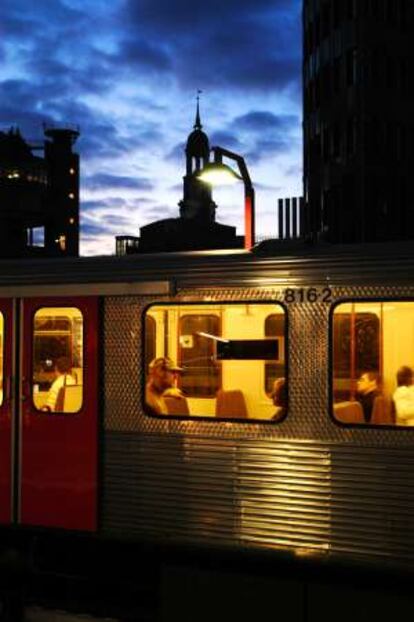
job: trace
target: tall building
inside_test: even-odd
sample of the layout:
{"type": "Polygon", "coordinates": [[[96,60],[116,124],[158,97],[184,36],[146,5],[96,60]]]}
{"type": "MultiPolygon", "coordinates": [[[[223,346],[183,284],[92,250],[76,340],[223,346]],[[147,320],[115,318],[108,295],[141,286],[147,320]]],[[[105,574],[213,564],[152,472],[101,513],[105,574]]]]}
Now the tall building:
{"type": "Polygon", "coordinates": [[[79,134],[78,130],[74,128],[45,127],[45,140],[41,146],[31,146],[24,139],[17,128],[4,133],[0,131],[0,257],[53,256],[77,256],[79,252],[79,156],[71,149],[79,134]],[[34,151],[42,151],[42,157],[34,155],[34,151]]]}
{"type": "Polygon", "coordinates": [[[311,233],[333,242],[352,242],[414,238],[414,195],[412,181],[414,157],[414,118],[413,114],[414,2],[410,0],[304,0],[303,8],[304,166],[304,195],[308,210],[311,233]]]}

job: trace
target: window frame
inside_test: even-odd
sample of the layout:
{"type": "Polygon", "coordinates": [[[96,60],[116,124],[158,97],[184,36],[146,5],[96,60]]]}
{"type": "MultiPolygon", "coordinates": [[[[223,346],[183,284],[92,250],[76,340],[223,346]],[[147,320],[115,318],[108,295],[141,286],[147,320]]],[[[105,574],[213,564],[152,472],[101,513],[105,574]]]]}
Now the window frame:
{"type": "MultiPolygon", "coordinates": [[[[289,415],[289,361],[288,357],[289,349],[289,320],[288,307],[283,301],[271,299],[259,300],[233,300],[229,301],[223,300],[203,301],[162,301],[160,302],[154,301],[144,306],[141,313],[141,377],[140,381],[141,391],[141,406],[144,416],[163,421],[189,421],[193,423],[197,422],[215,424],[215,425],[232,423],[236,425],[267,425],[275,426],[285,421],[289,415]],[[169,307],[176,306],[192,308],[193,307],[217,307],[225,305],[230,306],[255,305],[259,306],[270,305],[281,308],[285,321],[285,332],[284,339],[283,358],[285,365],[285,374],[287,406],[285,415],[279,419],[275,420],[269,419],[242,419],[197,415],[160,415],[149,412],[145,402],[145,394],[147,370],[144,369],[146,356],[145,347],[145,316],[152,307],[169,307]]],[[[222,371],[220,374],[220,386],[222,386],[222,371]]],[[[265,326],[266,316],[263,325],[263,336],[265,326]]],[[[196,399],[215,399],[211,397],[209,398],[193,398],[196,399]]],[[[222,317],[220,317],[220,327],[222,322],[222,317]]],[[[265,392],[263,386],[260,388],[265,392]]]]}
{"type": "MultiPolygon", "coordinates": [[[[30,366],[31,376],[29,381],[30,385],[30,398],[31,406],[36,415],[55,416],[63,416],[63,417],[80,415],[85,406],[85,381],[86,377],[85,370],[85,354],[86,332],[85,314],[80,308],[74,305],[67,304],[61,305],[55,304],[57,305],[43,305],[36,307],[33,311],[30,322],[31,356],[30,366]],[[34,384],[33,380],[34,376],[34,360],[35,350],[34,346],[35,326],[35,319],[38,312],[43,309],[53,309],[53,308],[61,310],[68,309],[75,309],[80,313],[82,320],[82,348],[81,352],[82,356],[82,400],[78,410],[69,412],[60,410],[58,411],[44,411],[36,406],[34,399],[34,384]]],[[[76,385],[67,385],[70,386],[78,386],[76,385]]]]}
{"type": "Polygon", "coordinates": [[[365,297],[361,296],[353,297],[349,297],[338,298],[331,306],[329,312],[328,341],[329,352],[328,355],[328,390],[329,394],[328,403],[328,413],[331,420],[336,426],[344,429],[363,430],[369,429],[378,431],[380,430],[385,432],[390,430],[407,433],[414,432],[414,426],[403,426],[396,424],[375,424],[367,422],[358,423],[344,422],[337,419],[334,414],[333,385],[333,362],[334,317],[335,311],[338,306],[345,304],[371,304],[392,303],[406,302],[414,304],[414,297],[395,296],[375,297],[365,297]]]}

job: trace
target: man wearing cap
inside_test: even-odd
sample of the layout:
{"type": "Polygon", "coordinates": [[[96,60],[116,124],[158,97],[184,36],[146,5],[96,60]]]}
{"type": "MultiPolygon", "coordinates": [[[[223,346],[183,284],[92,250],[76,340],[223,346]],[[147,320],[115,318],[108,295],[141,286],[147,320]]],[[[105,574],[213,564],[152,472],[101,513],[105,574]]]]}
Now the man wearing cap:
{"type": "Polygon", "coordinates": [[[175,385],[177,374],[183,371],[180,367],[176,366],[170,358],[166,357],[159,357],[152,360],[149,366],[149,376],[146,386],[145,397],[146,405],[152,414],[161,415],[169,415],[166,403],[164,399],[165,396],[174,397],[178,399],[184,398],[181,392],[175,385]]]}

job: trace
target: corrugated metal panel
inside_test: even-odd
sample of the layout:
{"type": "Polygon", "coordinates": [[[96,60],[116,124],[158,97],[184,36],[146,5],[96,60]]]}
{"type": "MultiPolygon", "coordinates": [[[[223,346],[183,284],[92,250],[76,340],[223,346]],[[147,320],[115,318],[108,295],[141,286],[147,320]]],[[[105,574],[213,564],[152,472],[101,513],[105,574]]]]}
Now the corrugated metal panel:
{"type": "MultiPolygon", "coordinates": [[[[105,452],[103,526],[105,532],[132,536],[161,538],[174,542],[188,542],[289,550],[298,554],[313,553],[412,565],[414,552],[414,481],[413,457],[414,430],[344,428],[335,424],[329,416],[329,382],[327,364],[329,357],[328,328],[329,304],[293,304],[288,307],[289,343],[289,415],[282,423],[274,425],[189,421],[149,418],[141,411],[142,369],[141,317],[148,298],[129,298],[105,300],[105,452]]],[[[186,290],[174,297],[173,301],[282,300],[282,288],[186,290]]],[[[334,288],[334,299],[351,296],[373,298],[414,296],[414,287],[359,286],[351,288],[334,288]]]]}
{"type": "Polygon", "coordinates": [[[106,448],[104,518],[105,531],[133,536],[159,538],[170,541],[293,550],[295,554],[314,553],[371,560],[378,558],[402,565],[412,565],[414,561],[414,480],[413,457],[410,449],[386,450],[294,441],[290,442],[229,441],[212,443],[209,439],[112,433],[107,435],[106,448]]]}

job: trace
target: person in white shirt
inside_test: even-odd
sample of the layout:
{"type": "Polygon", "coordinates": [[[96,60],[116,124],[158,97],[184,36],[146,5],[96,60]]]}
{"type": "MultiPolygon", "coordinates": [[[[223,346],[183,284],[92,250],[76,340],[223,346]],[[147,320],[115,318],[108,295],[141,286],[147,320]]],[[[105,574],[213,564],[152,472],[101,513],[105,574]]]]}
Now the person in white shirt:
{"type": "Polygon", "coordinates": [[[71,363],[69,357],[61,357],[56,360],[54,371],[56,377],[51,386],[48,392],[46,403],[42,410],[56,412],[63,412],[63,403],[58,403],[59,397],[61,394],[60,390],[67,385],[75,385],[76,383],[74,377],[70,374],[71,368],[71,363]]]}
{"type": "Polygon", "coordinates": [[[397,388],[393,395],[393,399],[395,407],[396,421],[396,425],[407,426],[414,426],[414,383],[413,385],[414,374],[413,370],[407,366],[402,366],[397,372],[397,388]]]}

